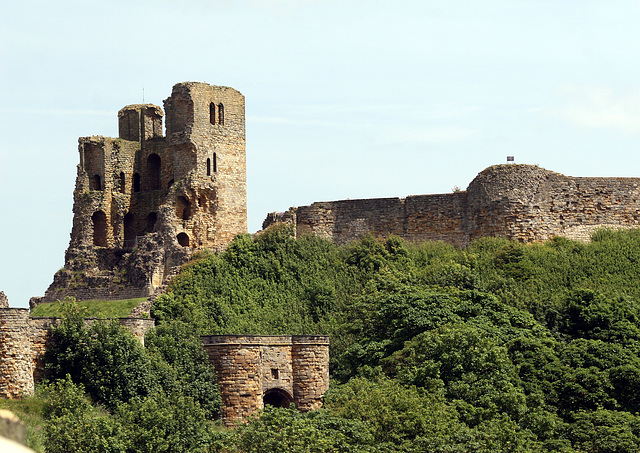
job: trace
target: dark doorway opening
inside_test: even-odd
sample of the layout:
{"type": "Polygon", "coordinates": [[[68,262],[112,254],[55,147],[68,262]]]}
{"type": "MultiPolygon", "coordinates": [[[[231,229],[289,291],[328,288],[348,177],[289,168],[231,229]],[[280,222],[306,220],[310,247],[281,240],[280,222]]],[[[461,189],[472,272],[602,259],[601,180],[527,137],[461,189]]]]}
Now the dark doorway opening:
{"type": "Polygon", "coordinates": [[[129,249],[133,248],[135,245],[136,239],[135,220],[135,216],[131,213],[127,213],[124,218],[123,224],[124,230],[124,248],[129,249]]]}
{"type": "Polygon", "coordinates": [[[147,166],[149,181],[149,186],[150,190],[156,190],[160,189],[161,167],[161,158],[156,154],[154,153],[148,156],[147,162],[147,166]]]}
{"type": "Polygon", "coordinates": [[[107,225],[106,214],[102,211],[97,211],[92,215],[93,231],[93,245],[103,247],[107,247],[107,225]]]}
{"type": "Polygon", "coordinates": [[[101,191],[102,189],[101,177],[98,175],[94,175],[91,180],[91,190],[96,191],[101,191]]]}
{"type": "Polygon", "coordinates": [[[293,401],[286,391],[279,389],[270,389],[264,394],[263,401],[264,405],[270,405],[275,407],[279,407],[288,408],[293,401]]]}

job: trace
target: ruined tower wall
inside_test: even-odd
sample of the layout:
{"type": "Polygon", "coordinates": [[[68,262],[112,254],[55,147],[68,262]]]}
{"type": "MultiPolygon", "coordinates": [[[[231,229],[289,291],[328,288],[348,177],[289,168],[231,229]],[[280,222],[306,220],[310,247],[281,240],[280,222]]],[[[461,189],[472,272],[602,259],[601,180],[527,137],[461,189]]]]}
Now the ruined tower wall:
{"type": "Polygon", "coordinates": [[[153,295],[172,276],[194,250],[209,248],[220,250],[226,247],[236,235],[247,232],[245,123],[244,96],[234,89],[194,82],[187,82],[174,85],[171,96],[165,100],[167,136],[162,137],[162,120],[164,113],[160,107],[150,104],[128,105],[118,112],[119,138],[110,138],[99,136],[79,138],[80,161],[74,194],[74,217],[70,244],[66,254],[64,268],[57,272],[52,284],[40,302],[49,302],[65,296],[73,296],[79,299],[121,299],[153,295]]]}
{"type": "Polygon", "coordinates": [[[583,178],[569,177],[534,166],[526,165],[501,165],[488,168],[479,174],[467,188],[468,218],[467,232],[470,239],[486,236],[500,236],[525,242],[546,240],[556,236],[585,241],[589,241],[591,233],[599,228],[636,228],[640,226],[640,178],[583,178]]]}
{"type": "Polygon", "coordinates": [[[244,96],[233,88],[215,86],[199,83],[189,82],[175,85],[171,97],[164,101],[167,114],[167,135],[176,160],[176,179],[195,169],[192,177],[203,182],[199,191],[186,191],[184,196],[197,214],[194,218],[191,229],[196,243],[203,247],[219,248],[228,245],[236,235],[247,231],[246,154],[244,96]]]}
{"type": "Polygon", "coordinates": [[[597,228],[640,228],[640,178],[584,178],[569,177],[530,165],[497,165],[484,170],[470,183],[466,191],[449,194],[413,196],[402,199],[394,198],[325,202],[294,208],[283,214],[270,214],[265,221],[263,228],[275,222],[284,221],[294,224],[297,234],[316,234],[341,243],[357,239],[367,232],[379,237],[396,235],[410,241],[438,240],[461,246],[476,238],[491,236],[504,237],[525,242],[546,240],[558,235],[586,242],[597,228]]]}
{"type": "Polygon", "coordinates": [[[202,337],[205,350],[216,370],[223,400],[222,419],[227,426],[243,421],[250,415],[263,408],[265,396],[274,391],[283,396],[283,403],[293,402],[299,410],[305,411],[321,407],[321,397],[329,387],[329,339],[325,336],[261,336],[221,335],[202,337]]]}

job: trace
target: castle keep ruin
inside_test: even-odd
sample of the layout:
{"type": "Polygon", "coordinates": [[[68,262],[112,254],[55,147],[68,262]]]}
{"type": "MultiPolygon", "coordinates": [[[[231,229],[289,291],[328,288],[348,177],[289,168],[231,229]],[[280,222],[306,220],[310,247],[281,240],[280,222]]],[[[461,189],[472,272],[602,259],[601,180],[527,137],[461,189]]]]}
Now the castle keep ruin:
{"type": "Polygon", "coordinates": [[[479,173],[466,190],[447,194],[409,196],[405,198],[364,199],[314,203],[310,205],[293,208],[286,212],[269,214],[263,224],[263,229],[276,222],[287,222],[293,225],[297,234],[316,234],[340,243],[356,239],[367,233],[382,237],[396,235],[410,241],[442,241],[463,247],[473,239],[489,236],[498,236],[525,242],[542,241],[558,236],[584,241],[598,228],[640,228],[640,178],[570,177],[531,165],[509,164],[492,166],[479,173]]]}
{"type": "Polygon", "coordinates": [[[70,244],[65,256],[65,266],[55,276],[42,301],[48,302],[70,296],[80,299],[118,299],[149,296],[197,249],[222,249],[238,234],[247,232],[245,124],[244,96],[235,89],[193,82],[185,82],[174,85],[171,96],[164,101],[166,116],[166,136],[162,135],[163,109],[151,104],[128,105],[118,112],[119,138],[96,136],[80,138],[78,148],[80,157],[74,194],[73,221],[70,244]]]}

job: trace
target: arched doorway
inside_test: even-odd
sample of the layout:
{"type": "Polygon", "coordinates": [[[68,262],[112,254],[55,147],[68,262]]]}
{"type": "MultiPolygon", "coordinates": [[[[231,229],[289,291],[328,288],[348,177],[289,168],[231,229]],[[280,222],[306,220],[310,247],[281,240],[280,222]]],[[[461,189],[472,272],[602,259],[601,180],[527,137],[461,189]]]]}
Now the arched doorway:
{"type": "Polygon", "coordinates": [[[293,401],[291,397],[284,389],[275,388],[266,391],[263,397],[263,405],[270,405],[275,407],[279,407],[288,408],[293,401]]]}
{"type": "Polygon", "coordinates": [[[93,231],[93,246],[107,247],[107,223],[106,214],[102,211],[97,211],[92,215],[93,231]]]}

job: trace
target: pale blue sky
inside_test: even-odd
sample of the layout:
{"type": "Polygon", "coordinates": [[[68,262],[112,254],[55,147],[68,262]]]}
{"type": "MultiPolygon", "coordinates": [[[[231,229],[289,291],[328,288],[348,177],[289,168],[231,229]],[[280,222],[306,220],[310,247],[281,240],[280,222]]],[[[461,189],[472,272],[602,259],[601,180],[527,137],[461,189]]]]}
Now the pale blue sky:
{"type": "Polygon", "coordinates": [[[266,213],[317,201],[449,192],[455,185],[465,188],[479,171],[514,154],[516,162],[534,164],[572,176],[640,176],[637,154],[640,143],[640,61],[636,47],[640,41],[640,1],[507,0],[497,1],[247,0],[243,1],[165,0],[54,1],[24,0],[0,4],[0,290],[6,291],[12,306],[27,306],[29,296],[42,295],[63,263],[70,232],[78,136],[94,135],[117,136],[117,111],[126,105],[144,100],[161,106],[175,82],[198,81],[234,87],[246,95],[250,233],[259,229],[266,213]]]}

